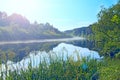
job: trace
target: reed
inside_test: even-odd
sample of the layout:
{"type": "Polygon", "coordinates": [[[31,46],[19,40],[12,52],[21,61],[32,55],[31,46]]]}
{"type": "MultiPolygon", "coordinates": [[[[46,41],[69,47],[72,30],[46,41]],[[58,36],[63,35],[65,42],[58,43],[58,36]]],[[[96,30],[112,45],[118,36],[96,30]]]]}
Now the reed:
{"type": "MultiPolygon", "coordinates": [[[[34,67],[32,66],[32,62],[33,62],[35,61],[30,61],[30,62],[27,69],[21,68],[20,70],[18,69],[14,69],[14,71],[8,70],[7,71],[7,66],[6,64],[6,68],[5,72],[1,72],[0,75],[1,73],[0,78],[0,80],[97,80],[101,77],[104,77],[105,76],[100,73],[103,73],[104,68],[102,67],[110,67],[102,61],[98,61],[94,59],[92,59],[88,57],[87,57],[80,59],[79,55],[76,53],[73,54],[77,54],[77,58],[75,61],[74,59],[71,55],[71,57],[66,57],[68,58],[64,60],[63,57],[65,56],[61,57],[60,57],[56,55],[54,55],[54,59],[52,54],[49,54],[49,58],[47,60],[45,57],[41,59],[45,59],[43,60],[40,59],[40,62],[38,66],[34,67]]],[[[55,52],[54,54],[56,54],[55,52]]],[[[117,68],[119,68],[118,66],[117,68]]],[[[104,78],[100,78],[102,79],[104,78]]]]}

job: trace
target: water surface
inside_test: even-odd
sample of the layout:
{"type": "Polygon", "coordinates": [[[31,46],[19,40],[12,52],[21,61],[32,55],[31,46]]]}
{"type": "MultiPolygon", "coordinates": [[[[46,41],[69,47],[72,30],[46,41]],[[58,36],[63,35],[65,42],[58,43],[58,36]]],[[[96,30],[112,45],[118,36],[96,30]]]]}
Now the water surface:
{"type": "MultiPolygon", "coordinates": [[[[32,66],[35,67],[37,67],[38,66],[40,62],[46,60],[49,64],[50,58],[51,57],[53,59],[59,59],[63,58],[65,60],[69,57],[71,57],[75,60],[77,60],[79,56],[80,59],[84,57],[88,57],[96,59],[99,59],[100,57],[98,53],[98,52],[87,49],[89,48],[84,48],[72,45],[73,44],[60,43],[59,45],[55,47],[50,51],[49,52],[43,51],[34,51],[30,52],[30,54],[26,57],[20,61],[15,63],[11,61],[9,61],[7,62],[8,68],[8,70],[12,70],[24,68],[25,69],[27,69],[29,63],[32,62],[32,66]]],[[[4,71],[5,70],[5,66],[3,63],[2,66],[1,71],[4,71]]]]}

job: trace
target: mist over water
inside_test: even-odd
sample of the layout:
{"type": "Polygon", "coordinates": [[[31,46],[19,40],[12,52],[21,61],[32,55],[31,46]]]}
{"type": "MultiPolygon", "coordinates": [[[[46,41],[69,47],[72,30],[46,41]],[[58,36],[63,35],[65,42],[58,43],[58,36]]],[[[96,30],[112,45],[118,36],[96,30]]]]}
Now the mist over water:
{"type": "Polygon", "coordinates": [[[24,44],[33,43],[37,43],[50,42],[56,42],[69,41],[73,41],[80,40],[84,40],[86,38],[80,37],[75,37],[71,38],[67,38],[55,39],[46,39],[36,40],[32,40],[18,41],[11,41],[5,42],[7,41],[3,42],[5,41],[0,42],[0,45],[13,44],[24,44]]]}

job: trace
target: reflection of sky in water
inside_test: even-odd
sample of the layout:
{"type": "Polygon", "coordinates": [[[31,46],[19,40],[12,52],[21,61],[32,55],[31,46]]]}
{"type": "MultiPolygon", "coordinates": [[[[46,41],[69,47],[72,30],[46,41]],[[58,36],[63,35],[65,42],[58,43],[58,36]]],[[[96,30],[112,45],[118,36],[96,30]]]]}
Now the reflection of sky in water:
{"type": "MultiPolygon", "coordinates": [[[[30,53],[31,54],[19,62],[15,63],[14,63],[10,61],[7,62],[8,66],[8,70],[18,69],[18,70],[22,68],[25,69],[27,68],[29,63],[31,62],[32,66],[34,67],[38,66],[40,62],[45,61],[43,60],[47,61],[48,64],[50,62],[50,58],[55,59],[62,59],[62,57],[64,61],[65,59],[66,61],[67,57],[71,57],[75,60],[77,60],[77,58],[79,55],[81,59],[83,57],[87,57],[89,56],[91,58],[100,58],[99,54],[95,51],[92,51],[87,48],[78,47],[71,44],[68,44],[62,43],[57,46],[58,47],[53,48],[53,50],[48,53],[39,51],[35,51],[30,53]]],[[[5,69],[5,65],[3,64],[2,63],[2,67],[1,71],[4,71],[5,69]]]]}

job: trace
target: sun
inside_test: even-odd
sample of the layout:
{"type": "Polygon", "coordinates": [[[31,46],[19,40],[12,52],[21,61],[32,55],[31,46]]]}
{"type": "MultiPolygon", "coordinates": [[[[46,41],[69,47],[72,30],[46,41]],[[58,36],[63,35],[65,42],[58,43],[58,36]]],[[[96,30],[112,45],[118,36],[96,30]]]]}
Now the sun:
{"type": "Polygon", "coordinates": [[[23,14],[27,14],[35,10],[37,6],[37,3],[35,1],[37,0],[8,0],[6,3],[6,7],[8,11],[19,13],[23,14]]]}

